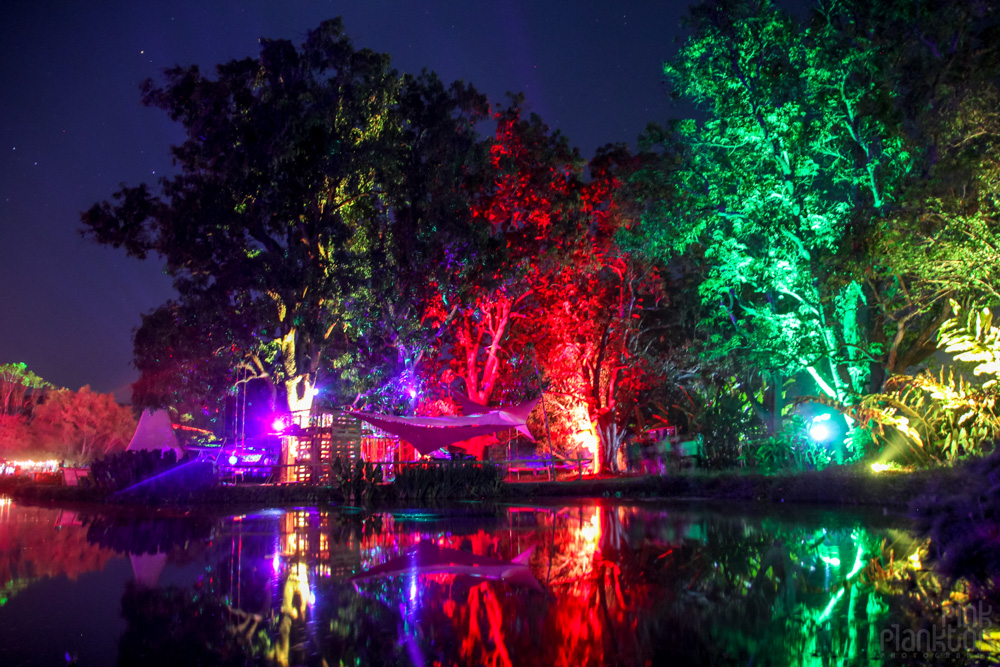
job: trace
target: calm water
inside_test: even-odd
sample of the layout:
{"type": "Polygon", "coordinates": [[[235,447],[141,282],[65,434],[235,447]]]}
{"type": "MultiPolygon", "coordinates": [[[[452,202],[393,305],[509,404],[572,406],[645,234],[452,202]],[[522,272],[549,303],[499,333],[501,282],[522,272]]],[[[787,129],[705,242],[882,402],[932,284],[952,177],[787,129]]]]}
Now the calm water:
{"type": "Polygon", "coordinates": [[[493,665],[650,665],[673,664],[877,665],[886,663],[961,664],[988,655],[992,611],[968,598],[962,584],[948,585],[924,564],[927,545],[911,536],[905,519],[816,511],[744,514],[737,508],[592,501],[569,505],[507,506],[460,504],[445,509],[367,513],[357,509],[327,507],[261,511],[239,516],[78,512],[0,502],[0,665],[493,665]]]}

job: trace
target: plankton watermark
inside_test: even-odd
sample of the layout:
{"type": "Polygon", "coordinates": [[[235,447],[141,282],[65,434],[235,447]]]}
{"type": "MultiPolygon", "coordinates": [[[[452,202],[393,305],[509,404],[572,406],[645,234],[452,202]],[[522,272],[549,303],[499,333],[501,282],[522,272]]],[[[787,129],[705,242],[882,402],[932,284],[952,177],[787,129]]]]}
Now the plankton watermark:
{"type": "Polygon", "coordinates": [[[946,610],[939,622],[929,628],[913,629],[894,624],[882,630],[879,637],[880,648],[885,658],[956,657],[967,654],[975,650],[985,632],[994,626],[992,606],[980,603],[953,607],[946,610]]]}

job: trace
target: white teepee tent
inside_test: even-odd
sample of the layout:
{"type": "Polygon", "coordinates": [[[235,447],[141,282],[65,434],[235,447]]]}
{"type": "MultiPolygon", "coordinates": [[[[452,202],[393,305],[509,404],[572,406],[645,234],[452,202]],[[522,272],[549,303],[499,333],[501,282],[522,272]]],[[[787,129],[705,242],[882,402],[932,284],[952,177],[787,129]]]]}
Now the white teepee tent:
{"type": "Polygon", "coordinates": [[[163,410],[151,411],[147,408],[142,414],[135,432],[128,446],[126,451],[149,450],[158,450],[162,452],[168,449],[173,449],[179,459],[183,456],[183,450],[177,439],[170,421],[167,411],[163,410]]]}

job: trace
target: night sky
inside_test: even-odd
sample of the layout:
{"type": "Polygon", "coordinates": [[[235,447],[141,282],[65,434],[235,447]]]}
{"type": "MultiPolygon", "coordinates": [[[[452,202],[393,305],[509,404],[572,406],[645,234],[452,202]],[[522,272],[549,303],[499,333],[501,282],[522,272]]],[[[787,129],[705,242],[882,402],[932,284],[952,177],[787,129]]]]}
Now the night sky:
{"type": "Polygon", "coordinates": [[[175,64],[198,64],[206,74],[229,59],[257,56],[259,37],[290,39],[297,43],[323,20],[340,15],[355,45],[391,54],[394,68],[408,73],[434,69],[446,83],[461,78],[499,102],[508,90],[525,92],[528,108],[560,131],[589,159],[598,146],[611,142],[634,142],[647,123],[679,115],[665,96],[660,66],[677,48],[674,40],[689,2],[566,0],[392,2],[275,0],[110,1],[2,0],[0,4],[0,347],[0,363],[21,362],[49,382],[75,390],[85,385],[129,401],[129,385],[139,375],[132,365],[131,335],[141,316],[172,297],[170,282],[155,258],[142,263],[80,237],[79,213],[109,196],[122,184],[152,183],[172,170],[167,147],[183,141],[182,131],[161,111],[141,106],[138,83],[175,64]]]}

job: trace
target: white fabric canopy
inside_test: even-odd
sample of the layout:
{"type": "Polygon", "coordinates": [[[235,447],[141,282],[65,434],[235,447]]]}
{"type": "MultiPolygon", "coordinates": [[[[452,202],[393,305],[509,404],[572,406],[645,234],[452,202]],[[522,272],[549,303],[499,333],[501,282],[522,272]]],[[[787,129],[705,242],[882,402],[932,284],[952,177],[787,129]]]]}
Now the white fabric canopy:
{"type": "Polygon", "coordinates": [[[539,399],[535,399],[523,404],[495,409],[481,414],[466,416],[432,417],[404,417],[363,412],[352,412],[356,417],[365,421],[412,444],[423,456],[445,446],[475,437],[513,428],[533,439],[526,426],[526,420],[539,399]]]}

